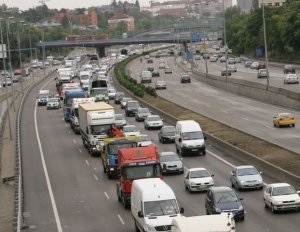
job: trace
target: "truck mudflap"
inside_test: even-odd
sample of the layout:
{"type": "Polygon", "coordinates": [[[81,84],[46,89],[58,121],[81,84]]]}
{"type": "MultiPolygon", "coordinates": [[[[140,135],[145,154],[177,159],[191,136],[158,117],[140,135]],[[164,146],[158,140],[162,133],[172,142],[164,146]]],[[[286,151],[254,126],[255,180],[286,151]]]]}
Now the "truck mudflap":
{"type": "Polygon", "coordinates": [[[129,208],[131,203],[131,193],[124,193],[122,190],[119,182],[116,183],[116,188],[118,199],[118,201],[122,203],[124,207],[125,208],[129,208]]]}

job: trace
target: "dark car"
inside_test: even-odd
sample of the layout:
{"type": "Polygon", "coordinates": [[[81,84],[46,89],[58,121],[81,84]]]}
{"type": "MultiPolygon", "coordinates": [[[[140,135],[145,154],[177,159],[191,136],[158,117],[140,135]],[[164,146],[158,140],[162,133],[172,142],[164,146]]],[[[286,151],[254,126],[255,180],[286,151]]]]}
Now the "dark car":
{"type": "Polygon", "coordinates": [[[175,127],[173,126],[165,126],[161,128],[158,134],[159,141],[162,143],[173,142],[175,142],[175,127]]]}
{"type": "Polygon", "coordinates": [[[137,102],[139,101],[137,101],[131,100],[133,101],[128,101],[125,107],[125,113],[127,117],[128,115],[128,117],[133,114],[135,115],[140,107],[139,103],[137,102]]]}
{"type": "Polygon", "coordinates": [[[234,216],[234,219],[237,219],[244,220],[245,216],[243,205],[242,206],[241,200],[243,200],[243,198],[239,198],[237,194],[232,188],[226,186],[222,186],[220,187],[211,187],[208,191],[205,198],[205,205],[206,213],[207,215],[212,214],[220,214],[223,212],[232,212],[234,216]]]}
{"type": "Polygon", "coordinates": [[[181,83],[191,83],[191,79],[189,75],[182,75],[180,78],[181,83]]]}
{"type": "Polygon", "coordinates": [[[203,54],[203,59],[210,59],[210,55],[208,54],[203,54]]]}
{"type": "Polygon", "coordinates": [[[290,73],[295,74],[295,67],[292,65],[285,65],[284,70],[283,69],[284,74],[286,74],[290,73]]]}
{"type": "Polygon", "coordinates": [[[114,103],[116,104],[120,104],[122,100],[125,96],[125,93],[123,92],[117,92],[115,95],[114,103]]]}
{"type": "MultiPolygon", "coordinates": [[[[226,76],[226,68],[223,68],[221,72],[221,76],[226,76]]],[[[228,68],[227,70],[229,76],[230,75],[231,77],[231,72],[228,68]]]]}
{"type": "Polygon", "coordinates": [[[148,63],[153,63],[153,60],[152,59],[148,59],[147,62],[148,63]]]}
{"type": "Polygon", "coordinates": [[[163,168],[163,174],[172,173],[174,173],[183,174],[184,172],[182,161],[182,159],[175,153],[171,151],[168,151],[164,152],[160,152],[159,157],[160,162],[163,168]]]}
{"type": "Polygon", "coordinates": [[[160,75],[159,71],[155,70],[152,72],[152,77],[160,77],[160,75]]]}
{"type": "Polygon", "coordinates": [[[138,121],[144,121],[147,116],[150,115],[151,115],[151,111],[147,108],[139,108],[136,113],[135,116],[135,120],[138,121]]]}
{"type": "Polygon", "coordinates": [[[154,71],[154,67],[149,66],[147,69],[148,71],[153,72],[154,71]]]}
{"type": "Polygon", "coordinates": [[[160,58],[160,56],[161,55],[157,54],[156,53],[155,58],[160,58]]]}

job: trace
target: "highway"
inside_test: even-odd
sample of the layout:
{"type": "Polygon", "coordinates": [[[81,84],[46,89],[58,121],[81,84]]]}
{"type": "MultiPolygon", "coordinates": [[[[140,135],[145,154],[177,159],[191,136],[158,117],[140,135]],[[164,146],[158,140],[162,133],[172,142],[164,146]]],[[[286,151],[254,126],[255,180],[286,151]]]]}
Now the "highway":
{"type": "MultiPolygon", "coordinates": [[[[27,96],[22,112],[21,125],[21,142],[24,182],[24,223],[29,227],[28,231],[36,231],[51,232],[56,231],[73,232],[77,231],[96,232],[134,231],[134,225],[130,210],[126,210],[117,200],[115,184],[117,180],[108,180],[103,171],[100,157],[91,157],[82,145],[81,136],[74,134],[69,125],[63,119],[62,110],[47,110],[44,106],[36,107],[36,94],[40,88],[49,89],[51,93],[56,91],[53,77],[49,77],[35,86],[27,96]]],[[[245,221],[236,222],[237,231],[249,232],[256,231],[269,231],[273,232],[292,231],[299,231],[299,213],[291,212],[272,214],[270,210],[265,208],[262,200],[263,192],[259,190],[238,192],[239,196],[244,198],[243,203],[246,213],[245,221]]],[[[233,165],[241,165],[238,161],[234,160],[215,148],[207,144],[207,156],[185,157],[183,163],[185,168],[204,167],[208,169],[210,173],[215,175],[215,186],[230,185],[229,175],[233,165]]],[[[199,193],[191,194],[185,190],[183,182],[184,175],[164,176],[165,181],[174,191],[181,207],[185,208],[185,216],[205,215],[204,201],[205,193],[199,193]]],[[[160,94],[172,95],[174,91],[179,91],[186,96],[196,88],[208,88],[199,84],[192,83],[188,91],[186,86],[178,86],[179,77],[170,75],[159,79],[166,79],[169,88],[173,86],[175,90],[159,91],[160,94]]],[[[160,144],[158,140],[158,130],[145,131],[142,122],[136,123],[133,116],[127,119],[127,124],[136,124],[141,132],[149,135],[157,146],[159,151],[175,151],[175,144],[160,144]]],[[[115,106],[116,113],[125,112],[111,101],[111,105],[115,106]]],[[[270,183],[275,181],[264,175],[264,182],[270,183]]],[[[175,100],[183,99],[190,102],[189,97],[185,98],[180,94],[175,100]]],[[[133,72],[138,71],[140,65],[136,65],[133,72]]],[[[210,90],[211,97],[218,92],[210,90]]],[[[170,58],[167,62],[173,62],[170,58]]]]}
{"type": "MultiPolygon", "coordinates": [[[[300,154],[300,128],[296,126],[300,119],[300,113],[297,111],[280,107],[257,101],[227,92],[213,87],[204,83],[200,82],[193,78],[191,84],[188,83],[180,84],[180,75],[185,74],[187,72],[175,65],[174,57],[162,57],[165,61],[167,66],[172,67],[174,73],[170,74],[164,74],[164,69],[160,69],[160,77],[154,77],[151,84],[145,83],[145,85],[151,85],[153,88],[156,80],[166,80],[167,90],[157,90],[158,95],[166,99],[193,111],[240,130],[288,149],[300,154]],[[278,128],[273,126],[273,116],[282,112],[290,112],[295,117],[296,125],[293,129],[292,127],[278,128]]],[[[140,76],[141,71],[146,70],[148,66],[152,66],[158,71],[159,58],[153,58],[154,64],[147,64],[144,59],[142,65],[139,60],[131,63],[128,68],[132,71],[132,76],[140,82],[140,76]]],[[[220,75],[221,65],[226,65],[223,63],[212,63],[208,62],[208,66],[209,70],[215,70],[216,75],[220,75]]],[[[238,70],[241,69],[249,72],[247,76],[256,71],[244,68],[244,63],[237,64],[238,70]]],[[[279,68],[270,67],[271,73],[275,72],[279,72],[279,68]]],[[[284,85],[288,88],[296,88],[300,85],[284,85]]],[[[204,60],[201,60],[201,68],[205,70],[204,60]]],[[[233,74],[233,76],[238,75],[239,71],[233,74]]],[[[258,78],[252,77],[256,80],[258,78]]]]}

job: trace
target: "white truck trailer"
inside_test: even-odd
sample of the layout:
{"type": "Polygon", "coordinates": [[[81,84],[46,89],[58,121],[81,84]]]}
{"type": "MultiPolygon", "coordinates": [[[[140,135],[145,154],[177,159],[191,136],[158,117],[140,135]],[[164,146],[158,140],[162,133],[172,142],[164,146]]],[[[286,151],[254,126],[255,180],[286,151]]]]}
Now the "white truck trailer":
{"type": "Polygon", "coordinates": [[[80,134],[79,121],[79,115],[78,110],[79,104],[94,103],[94,98],[73,98],[71,109],[70,126],[76,134],[80,134]]]}
{"type": "Polygon", "coordinates": [[[172,220],[171,232],[235,232],[235,222],[234,217],[232,213],[222,213],[220,214],[212,215],[208,215],[189,217],[177,217],[172,220]]]}
{"type": "Polygon", "coordinates": [[[79,122],[80,132],[82,136],[82,140],[84,147],[86,147],[92,156],[100,156],[104,144],[103,140],[108,137],[108,132],[112,127],[115,123],[115,112],[113,107],[103,102],[96,102],[98,103],[79,104],[79,122]]]}

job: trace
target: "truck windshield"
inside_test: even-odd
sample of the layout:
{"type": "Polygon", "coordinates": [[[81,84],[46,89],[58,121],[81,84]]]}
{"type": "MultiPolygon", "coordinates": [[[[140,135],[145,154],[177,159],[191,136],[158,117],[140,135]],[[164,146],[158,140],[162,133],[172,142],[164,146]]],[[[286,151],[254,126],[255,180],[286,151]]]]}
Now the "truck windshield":
{"type": "Polygon", "coordinates": [[[94,135],[102,135],[107,134],[107,132],[111,127],[110,123],[109,125],[97,125],[91,126],[91,134],[94,135]]]}
{"type": "Polygon", "coordinates": [[[175,199],[171,199],[169,200],[163,200],[159,201],[145,202],[144,205],[144,215],[147,217],[156,216],[169,215],[178,214],[179,212],[179,210],[175,199]]]}
{"type": "Polygon", "coordinates": [[[38,98],[49,98],[49,94],[38,94],[38,98]]]}
{"type": "Polygon", "coordinates": [[[80,78],[82,80],[89,80],[90,79],[88,75],[81,75],[80,78]]]}
{"type": "Polygon", "coordinates": [[[120,144],[116,144],[108,145],[108,153],[111,154],[118,154],[118,150],[122,148],[129,148],[136,147],[136,143],[134,142],[132,143],[120,144]]]}
{"type": "Polygon", "coordinates": [[[105,88],[103,89],[92,89],[91,92],[92,95],[103,95],[109,91],[105,88]]]}
{"type": "Polygon", "coordinates": [[[123,179],[138,179],[147,178],[160,177],[161,175],[161,171],[160,164],[153,164],[155,165],[136,166],[124,167],[122,171],[122,175],[123,179]]]}
{"type": "Polygon", "coordinates": [[[192,140],[199,139],[203,139],[203,133],[200,131],[196,131],[198,132],[188,132],[182,133],[182,139],[185,140],[192,140]]]}

